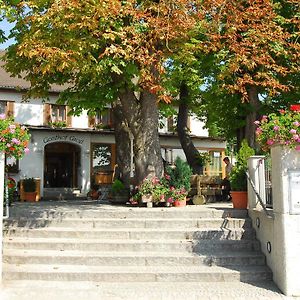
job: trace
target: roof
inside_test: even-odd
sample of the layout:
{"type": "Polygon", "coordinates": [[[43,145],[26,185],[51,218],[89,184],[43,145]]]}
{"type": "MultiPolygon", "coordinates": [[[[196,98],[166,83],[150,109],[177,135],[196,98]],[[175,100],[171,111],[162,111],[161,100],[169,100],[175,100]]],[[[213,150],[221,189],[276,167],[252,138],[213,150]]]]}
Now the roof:
{"type": "MultiPolygon", "coordinates": [[[[4,68],[5,62],[1,59],[6,51],[0,51],[0,88],[4,89],[8,89],[27,90],[30,88],[30,82],[22,78],[14,77],[9,74],[4,68]]],[[[50,92],[61,92],[65,89],[64,86],[52,84],[51,87],[50,92]]]]}

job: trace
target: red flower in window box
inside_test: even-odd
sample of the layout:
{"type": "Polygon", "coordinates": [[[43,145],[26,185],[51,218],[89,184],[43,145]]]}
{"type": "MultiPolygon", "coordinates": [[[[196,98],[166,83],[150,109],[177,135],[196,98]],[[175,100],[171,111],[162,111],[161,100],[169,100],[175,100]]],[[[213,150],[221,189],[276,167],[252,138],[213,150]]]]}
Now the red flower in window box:
{"type": "Polygon", "coordinates": [[[290,105],[290,110],[295,111],[300,111],[300,104],[292,104],[294,105],[290,105]]]}

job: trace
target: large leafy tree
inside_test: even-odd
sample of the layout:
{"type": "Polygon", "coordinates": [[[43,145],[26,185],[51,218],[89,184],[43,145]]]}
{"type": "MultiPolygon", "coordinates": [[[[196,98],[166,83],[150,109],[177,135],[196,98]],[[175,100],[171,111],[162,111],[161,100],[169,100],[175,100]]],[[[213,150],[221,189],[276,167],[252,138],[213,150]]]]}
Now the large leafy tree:
{"type": "MultiPolygon", "coordinates": [[[[245,135],[250,146],[255,147],[255,128],[253,123],[262,107],[266,105],[269,99],[283,97],[283,94],[290,92],[299,93],[300,46],[298,41],[299,35],[299,1],[291,0],[274,1],[268,0],[227,1],[223,0],[202,1],[201,11],[203,23],[199,32],[198,41],[201,50],[206,49],[208,53],[213,54],[214,60],[213,82],[212,87],[217,86],[229,93],[239,95],[243,103],[247,102],[247,106],[241,106],[243,117],[245,111],[245,135]]],[[[232,110],[233,118],[235,109],[240,110],[240,106],[232,105],[231,97],[227,97],[228,105],[232,110]]]]}
{"type": "MultiPolygon", "coordinates": [[[[193,15],[195,10],[192,2],[187,0],[166,0],[154,1],[130,0],[126,1],[112,0],[93,0],[89,1],[67,0],[51,0],[45,1],[34,0],[30,1],[22,1],[17,5],[16,24],[13,33],[17,43],[9,48],[6,57],[7,69],[16,76],[21,74],[32,83],[27,95],[29,97],[42,96],[47,97],[50,85],[55,83],[69,86],[60,96],[61,101],[73,107],[73,112],[77,113],[84,109],[92,110],[119,101],[121,109],[117,111],[128,128],[134,138],[135,169],[138,182],[150,174],[160,176],[163,171],[158,132],[158,113],[157,104],[159,100],[169,100],[160,84],[160,78],[164,71],[163,61],[168,55],[173,50],[187,37],[187,33],[194,23],[193,15]]],[[[122,143],[122,139],[116,143],[122,143]]]]}

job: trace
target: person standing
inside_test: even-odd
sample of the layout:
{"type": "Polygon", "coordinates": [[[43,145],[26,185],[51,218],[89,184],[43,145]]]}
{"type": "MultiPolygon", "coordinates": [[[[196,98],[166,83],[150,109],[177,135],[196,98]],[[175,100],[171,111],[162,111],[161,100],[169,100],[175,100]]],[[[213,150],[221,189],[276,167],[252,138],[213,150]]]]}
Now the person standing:
{"type": "Polygon", "coordinates": [[[231,197],[230,193],[231,189],[230,180],[230,174],[232,169],[232,165],[228,157],[224,157],[223,162],[226,164],[225,169],[225,178],[223,178],[222,185],[222,200],[225,201],[231,201],[232,198],[231,197]]]}

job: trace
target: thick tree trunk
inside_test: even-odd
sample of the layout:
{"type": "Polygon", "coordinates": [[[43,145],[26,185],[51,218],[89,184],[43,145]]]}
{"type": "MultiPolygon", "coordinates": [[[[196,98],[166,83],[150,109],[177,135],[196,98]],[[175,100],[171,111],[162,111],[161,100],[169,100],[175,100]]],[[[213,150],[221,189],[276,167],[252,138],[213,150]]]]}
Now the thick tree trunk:
{"type": "Polygon", "coordinates": [[[113,104],[113,110],[114,128],[115,134],[116,156],[116,161],[119,170],[121,174],[121,178],[125,186],[129,187],[130,183],[130,168],[131,158],[130,135],[130,131],[127,123],[124,118],[120,101],[118,101],[113,104]]]}
{"type": "Polygon", "coordinates": [[[163,164],[159,139],[158,128],[158,109],[156,96],[146,91],[142,91],[138,98],[132,90],[125,90],[120,96],[123,114],[133,135],[135,174],[136,184],[140,183],[145,178],[149,176],[154,176],[161,177],[163,174],[163,164]]]}
{"type": "Polygon", "coordinates": [[[188,103],[188,89],[186,85],[182,82],[180,89],[180,95],[179,106],[177,126],[177,130],[180,142],[186,157],[188,163],[192,169],[195,174],[203,174],[203,166],[199,164],[198,156],[199,154],[198,150],[196,149],[190,136],[190,135],[187,123],[188,123],[188,114],[189,110],[188,103]]]}
{"type": "Polygon", "coordinates": [[[246,117],[245,137],[247,141],[249,146],[254,149],[258,149],[258,146],[256,142],[255,134],[256,126],[254,123],[258,118],[259,116],[260,101],[259,101],[257,89],[255,86],[250,86],[247,90],[249,100],[250,110],[250,111],[246,117]]]}

